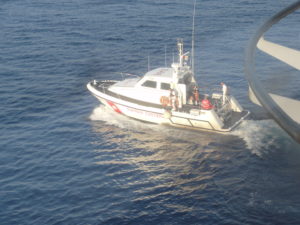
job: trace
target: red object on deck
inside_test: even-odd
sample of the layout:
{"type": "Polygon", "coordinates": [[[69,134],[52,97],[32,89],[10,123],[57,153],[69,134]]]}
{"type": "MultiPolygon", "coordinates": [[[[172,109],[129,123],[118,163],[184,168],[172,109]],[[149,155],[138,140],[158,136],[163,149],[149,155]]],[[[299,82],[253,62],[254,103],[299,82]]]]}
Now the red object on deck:
{"type": "Polygon", "coordinates": [[[213,108],[213,106],[209,100],[207,99],[203,99],[201,103],[201,108],[205,110],[209,110],[213,108]]]}

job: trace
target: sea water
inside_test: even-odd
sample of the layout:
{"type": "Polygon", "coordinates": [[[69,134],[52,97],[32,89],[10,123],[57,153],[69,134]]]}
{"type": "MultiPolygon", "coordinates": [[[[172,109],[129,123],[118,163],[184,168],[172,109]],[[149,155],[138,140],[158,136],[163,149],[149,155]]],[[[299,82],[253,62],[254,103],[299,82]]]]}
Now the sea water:
{"type": "MultiPolygon", "coordinates": [[[[177,38],[184,38],[186,50],[191,47],[193,1],[173,0],[102,0],[24,1],[1,1],[0,12],[0,80],[0,120],[1,124],[0,147],[0,224],[171,224],[300,224],[300,147],[273,122],[264,111],[250,102],[247,95],[247,83],[243,74],[245,49],[256,29],[267,19],[293,1],[263,1],[253,0],[197,1],[195,23],[195,63],[199,87],[219,85],[222,80],[229,86],[231,92],[245,108],[252,111],[252,118],[245,121],[234,131],[226,135],[177,129],[134,121],[114,113],[100,104],[86,89],[86,83],[94,79],[120,79],[120,71],[142,75],[147,69],[165,65],[165,48],[167,65],[172,62],[177,38]]],[[[258,69],[267,88],[284,93],[291,97],[299,97],[299,74],[285,65],[269,59],[258,61],[258,69]]],[[[297,48],[299,44],[298,12],[272,30],[268,37],[275,41],[297,48]]]]}

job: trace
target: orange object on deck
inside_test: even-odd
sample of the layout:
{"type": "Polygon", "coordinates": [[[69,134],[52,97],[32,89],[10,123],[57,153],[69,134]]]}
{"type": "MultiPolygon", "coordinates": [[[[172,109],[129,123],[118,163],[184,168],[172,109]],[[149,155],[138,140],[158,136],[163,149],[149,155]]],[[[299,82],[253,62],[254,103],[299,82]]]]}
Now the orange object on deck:
{"type": "Polygon", "coordinates": [[[169,105],[170,101],[168,97],[164,96],[163,95],[160,99],[160,101],[163,107],[164,106],[165,107],[169,105]]]}

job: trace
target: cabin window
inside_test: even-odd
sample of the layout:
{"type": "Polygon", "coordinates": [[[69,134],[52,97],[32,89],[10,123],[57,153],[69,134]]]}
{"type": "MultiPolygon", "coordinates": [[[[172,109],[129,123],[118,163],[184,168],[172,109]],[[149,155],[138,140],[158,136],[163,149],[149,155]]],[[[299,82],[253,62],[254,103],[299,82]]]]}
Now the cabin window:
{"type": "Polygon", "coordinates": [[[170,90],[170,84],[168,83],[161,83],[161,89],[164,90],[170,90]]]}
{"type": "Polygon", "coordinates": [[[154,81],[146,80],[148,81],[145,81],[142,85],[142,86],[152,88],[156,88],[157,83],[154,81]]]}

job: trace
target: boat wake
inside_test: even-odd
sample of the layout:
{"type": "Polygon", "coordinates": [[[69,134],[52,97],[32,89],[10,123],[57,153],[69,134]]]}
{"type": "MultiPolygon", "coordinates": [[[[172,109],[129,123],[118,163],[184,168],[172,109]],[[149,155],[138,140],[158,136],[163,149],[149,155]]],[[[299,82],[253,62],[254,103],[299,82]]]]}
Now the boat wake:
{"type": "Polygon", "coordinates": [[[230,133],[241,138],[245,141],[247,148],[251,150],[252,153],[260,157],[270,152],[270,149],[274,150],[279,149],[285,145],[294,142],[286,134],[274,121],[270,119],[264,120],[244,120],[237,129],[230,133]]]}
{"type": "Polygon", "coordinates": [[[143,130],[146,128],[150,128],[155,129],[155,125],[141,122],[133,119],[129,119],[123,115],[115,113],[110,109],[101,104],[101,105],[95,108],[91,114],[89,118],[90,120],[95,121],[102,121],[110,125],[116,126],[123,129],[143,130]]]}

